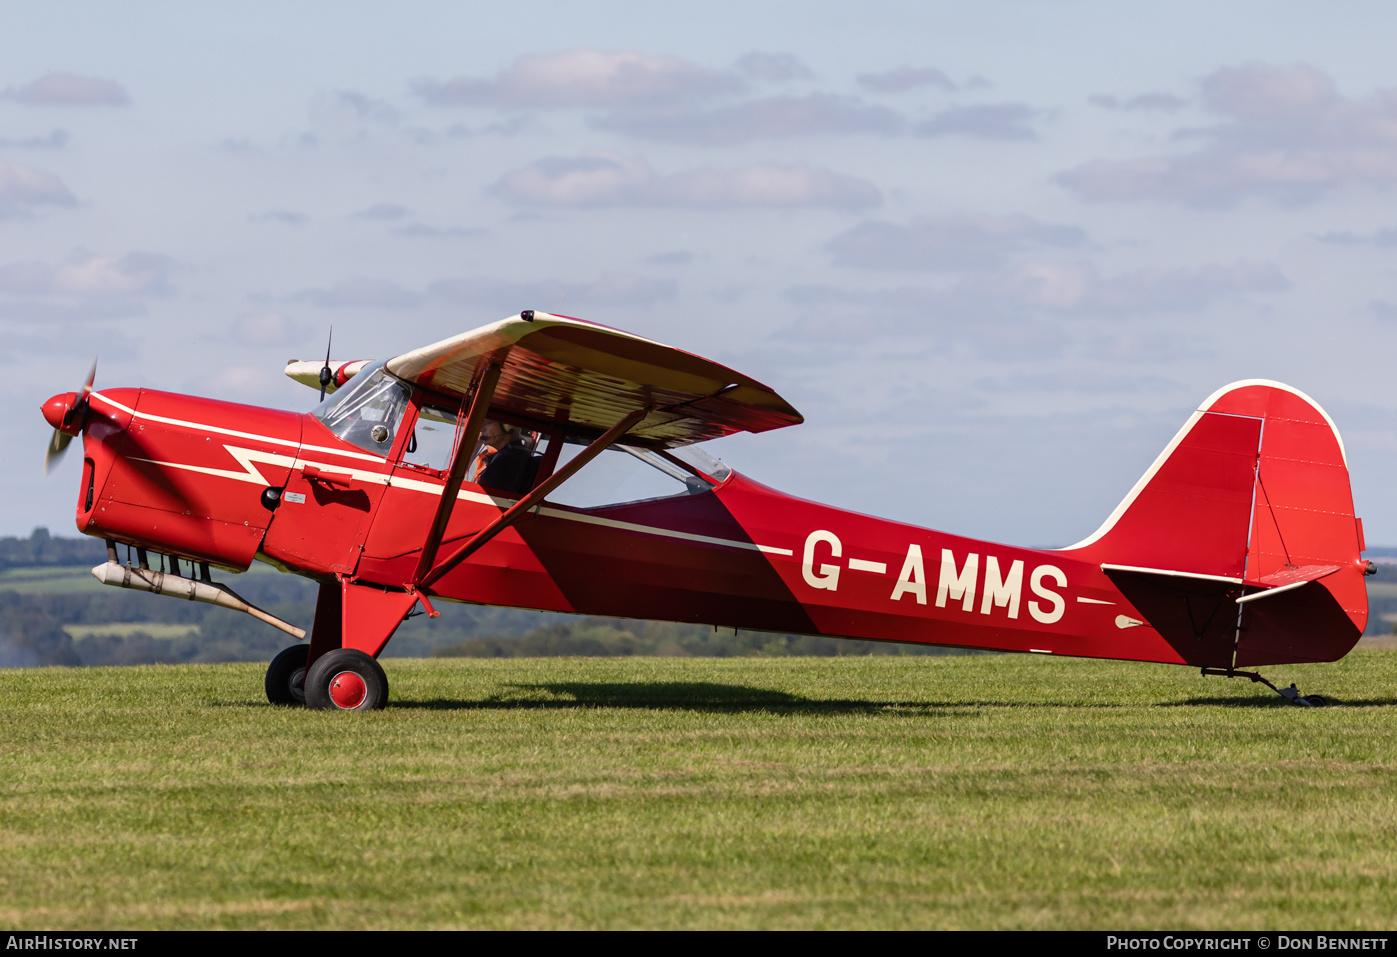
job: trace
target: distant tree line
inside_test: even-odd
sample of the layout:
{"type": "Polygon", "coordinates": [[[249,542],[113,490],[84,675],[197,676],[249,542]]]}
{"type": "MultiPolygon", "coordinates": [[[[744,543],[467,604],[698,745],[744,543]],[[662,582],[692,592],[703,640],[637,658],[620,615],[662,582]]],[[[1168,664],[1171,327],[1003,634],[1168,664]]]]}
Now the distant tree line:
{"type": "MultiPolygon", "coordinates": [[[[24,591],[21,583],[0,591],[0,667],[107,665],[198,662],[265,661],[295,640],[251,617],[213,606],[113,588],[96,591],[24,591]],[[188,632],[170,637],[130,627],[144,623],[189,626],[188,632]],[[99,630],[103,625],[124,626],[108,634],[99,630]],[[74,639],[64,627],[72,627],[83,636],[74,639]]],[[[408,657],[687,656],[719,657],[950,654],[964,653],[936,647],[742,631],[692,624],[583,617],[517,609],[438,602],[439,620],[420,615],[402,623],[387,649],[388,655],[408,657]]],[[[240,576],[216,575],[256,605],[308,630],[312,627],[318,583],[295,575],[265,572],[240,576]]],[[[40,527],[28,538],[0,538],[0,572],[27,567],[90,566],[106,560],[104,542],[88,538],[56,538],[40,527]]],[[[1372,595],[1369,634],[1389,632],[1382,613],[1397,613],[1397,600],[1372,595]]],[[[1396,549],[1369,549],[1375,557],[1396,549]]]]}
{"type": "Polygon", "coordinates": [[[46,527],[36,527],[29,538],[0,537],[0,571],[13,567],[49,567],[56,566],[93,565],[106,560],[105,542],[91,537],[69,538],[52,537],[46,527]]]}
{"type": "MultiPolygon", "coordinates": [[[[265,661],[295,640],[251,617],[214,606],[113,588],[93,591],[0,590],[0,667],[79,666],[245,661],[265,661]],[[189,631],[172,638],[130,627],[135,624],[188,626],[189,631]],[[64,627],[72,627],[82,635],[74,639],[64,627]],[[112,633],[100,632],[103,625],[116,626],[112,633]]],[[[693,624],[590,618],[517,609],[438,602],[439,620],[418,615],[401,624],[386,652],[394,656],[421,657],[433,655],[489,657],[664,655],[725,657],[786,655],[945,654],[945,649],[740,631],[693,624]]],[[[28,538],[0,538],[0,572],[27,568],[92,566],[107,559],[104,542],[90,538],[56,538],[40,527],[28,538]]],[[[264,573],[239,576],[215,575],[247,599],[275,615],[309,630],[312,626],[318,583],[295,575],[264,573]]],[[[23,589],[18,580],[9,587],[23,589]]]]}

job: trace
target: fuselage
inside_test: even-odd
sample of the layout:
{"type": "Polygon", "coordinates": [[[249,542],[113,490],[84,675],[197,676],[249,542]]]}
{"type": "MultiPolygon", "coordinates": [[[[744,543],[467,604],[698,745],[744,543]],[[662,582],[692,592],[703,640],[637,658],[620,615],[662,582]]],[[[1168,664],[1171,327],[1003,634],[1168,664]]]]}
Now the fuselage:
{"type": "MultiPolygon", "coordinates": [[[[1152,626],[1092,549],[1040,550],[983,542],[790,497],[733,472],[701,491],[586,508],[546,501],[431,586],[433,598],[606,616],[705,623],[724,627],[1025,652],[1229,667],[1241,617],[1233,604],[1185,637],[1152,626]]],[[[324,582],[337,579],[398,589],[409,586],[446,480],[444,471],[404,461],[417,414],[436,399],[417,390],[390,445],[377,453],[341,439],[316,417],[138,388],[94,392],[84,431],[85,453],[76,524],[85,533],[241,572],[256,558],[324,582]]],[[[466,481],[441,544],[443,554],[490,523],[518,498],[466,481]]],[[[1302,661],[1341,657],[1357,638],[1345,635],[1302,661]]]]}

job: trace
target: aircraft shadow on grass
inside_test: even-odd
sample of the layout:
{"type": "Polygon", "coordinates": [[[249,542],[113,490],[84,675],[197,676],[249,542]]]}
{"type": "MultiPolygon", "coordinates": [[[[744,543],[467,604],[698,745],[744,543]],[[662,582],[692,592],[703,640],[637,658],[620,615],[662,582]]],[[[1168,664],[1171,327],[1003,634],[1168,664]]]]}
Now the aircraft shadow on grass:
{"type": "MultiPolygon", "coordinates": [[[[1196,697],[1181,701],[1159,703],[1157,707],[1180,707],[1217,706],[1237,708],[1288,708],[1293,706],[1283,698],[1271,695],[1258,695],[1242,697],[1196,697]]],[[[1338,699],[1327,696],[1330,707],[1356,708],[1387,707],[1397,705],[1397,698],[1338,699]]]]}
{"type": "Polygon", "coordinates": [[[1098,708],[1119,706],[1056,701],[1012,701],[977,699],[958,699],[934,701],[893,701],[850,699],[815,699],[772,689],[704,682],[563,682],[559,683],[515,684],[508,686],[523,692],[547,692],[557,697],[550,699],[495,696],[474,700],[448,699],[407,700],[394,698],[392,707],[436,710],[625,708],[725,713],[752,712],[816,714],[885,713],[933,714],[979,707],[1010,708],[1098,708]]]}
{"type": "MultiPolygon", "coordinates": [[[[473,700],[453,699],[393,700],[393,707],[432,710],[623,708],[723,713],[760,712],[791,714],[910,713],[931,714],[976,707],[1032,708],[1055,707],[1084,708],[1120,707],[1116,705],[1074,702],[981,700],[897,701],[846,699],[814,699],[773,689],[705,682],[565,682],[557,683],[515,684],[508,686],[523,693],[546,692],[556,697],[550,699],[495,696],[473,700]]],[[[1217,696],[1158,703],[1155,707],[1183,707],[1216,706],[1239,708],[1293,707],[1282,698],[1257,696],[1222,697],[1217,696]]],[[[1397,705],[1395,698],[1331,700],[1333,707],[1385,707],[1397,705]]]]}
{"type": "Polygon", "coordinates": [[[557,697],[549,699],[494,696],[476,700],[433,699],[429,700],[392,700],[393,708],[416,708],[438,710],[624,708],[664,710],[671,709],[708,712],[752,712],[830,714],[896,711],[922,711],[948,707],[947,703],[834,699],[813,699],[777,690],[706,682],[562,682],[558,683],[516,684],[508,686],[524,693],[546,692],[557,697]]]}

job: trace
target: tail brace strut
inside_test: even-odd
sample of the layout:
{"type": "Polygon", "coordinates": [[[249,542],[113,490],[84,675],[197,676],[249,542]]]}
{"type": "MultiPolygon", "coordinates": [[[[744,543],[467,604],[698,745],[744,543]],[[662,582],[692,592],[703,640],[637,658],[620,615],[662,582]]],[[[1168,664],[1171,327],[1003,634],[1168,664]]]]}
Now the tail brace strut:
{"type": "Polygon", "coordinates": [[[1329,700],[1319,695],[1302,696],[1293,682],[1288,688],[1278,688],[1271,682],[1256,672],[1241,671],[1231,668],[1224,669],[1203,667],[1199,670],[1202,676],[1247,677],[1254,683],[1263,683],[1292,704],[1303,707],[1323,707],[1329,704],[1329,700]]]}

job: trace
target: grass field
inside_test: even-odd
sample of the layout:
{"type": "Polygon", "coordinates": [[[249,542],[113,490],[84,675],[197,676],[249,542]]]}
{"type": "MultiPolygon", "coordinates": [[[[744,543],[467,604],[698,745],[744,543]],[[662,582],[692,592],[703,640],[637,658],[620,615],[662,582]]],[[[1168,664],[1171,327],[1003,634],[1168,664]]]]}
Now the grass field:
{"type": "Polygon", "coordinates": [[[111,635],[125,637],[140,633],[148,634],[153,638],[165,639],[180,638],[198,635],[200,630],[197,625],[157,622],[128,622],[91,625],[64,625],[64,631],[73,638],[79,640],[96,635],[101,636],[111,635]]]}
{"type": "Polygon", "coordinates": [[[261,698],[262,667],[248,664],[0,671],[0,923],[15,928],[678,928],[1392,928],[1397,913],[1397,651],[1359,650],[1335,665],[1268,669],[1268,676],[1342,702],[1331,709],[1295,709],[1261,687],[1167,667],[1023,657],[900,658],[388,660],[393,706],[375,714],[330,714],[271,708],[261,698]]]}

